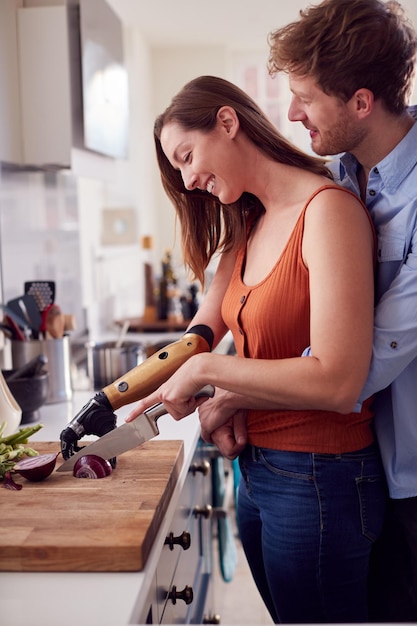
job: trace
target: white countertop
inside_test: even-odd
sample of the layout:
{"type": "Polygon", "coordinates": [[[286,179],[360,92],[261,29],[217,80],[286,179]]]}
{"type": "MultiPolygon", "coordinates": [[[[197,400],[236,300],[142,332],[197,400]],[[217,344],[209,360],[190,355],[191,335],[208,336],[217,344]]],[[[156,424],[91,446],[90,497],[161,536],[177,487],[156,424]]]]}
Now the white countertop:
{"type": "MultiPolygon", "coordinates": [[[[93,626],[123,626],[138,622],[138,617],[150,588],[152,575],[155,570],[164,541],[169,529],[170,520],[175,510],[199,436],[199,423],[197,413],[177,422],[168,415],[158,418],[159,439],[184,439],[184,463],[164,519],[143,572],[121,573],[36,573],[0,572],[0,622],[8,626],[73,626],[78,623],[93,626]]],[[[41,421],[44,426],[29,441],[58,441],[60,433],[87,401],[95,394],[91,391],[75,392],[71,402],[46,405],[41,408],[41,421]]],[[[118,409],[116,413],[120,426],[132,405],[118,409]]]]}

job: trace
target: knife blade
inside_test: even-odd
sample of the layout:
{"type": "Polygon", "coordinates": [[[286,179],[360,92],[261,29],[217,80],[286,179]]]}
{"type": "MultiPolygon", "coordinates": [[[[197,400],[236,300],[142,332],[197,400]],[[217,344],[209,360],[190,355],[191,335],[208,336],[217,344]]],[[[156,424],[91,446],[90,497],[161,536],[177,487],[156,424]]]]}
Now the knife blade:
{"type": "MultiPolygon", "coordinates": [[[[108,460],[140,445],[159,434],[157,423],[157,419],[168,412],[163,403],[158,403],[145,411],[132,422],[126,423],[109,432],[101,437],[97,440],[84,447],[58,467],[56,471],[61,472],[72,471],[76,462],[79,458],[88,454],[94,454],[108,460]]],[[[215,388],[211,385],[205,385],[195,396],[196,399],[203,397],[213,397],[215,388]]]]}

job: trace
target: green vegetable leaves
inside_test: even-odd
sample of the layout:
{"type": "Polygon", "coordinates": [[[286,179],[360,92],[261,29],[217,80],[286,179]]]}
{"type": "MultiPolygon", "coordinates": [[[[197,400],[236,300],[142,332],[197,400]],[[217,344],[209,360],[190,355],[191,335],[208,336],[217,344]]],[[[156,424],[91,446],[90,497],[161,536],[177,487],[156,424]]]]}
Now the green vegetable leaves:
{"type": "Polygon", "coordinates": [[[7,472],[12,470],[16,462],[23,458],[25,456],[37,456],[38,452],[32,448],[27,446],[28,441],[31,436],[42,428],[43,424],[39,424],[22,428],[17,432],[4,437],[2,435],[6,425],[4,421],[0,427],[0,479],[4,479],[7,472]]]}

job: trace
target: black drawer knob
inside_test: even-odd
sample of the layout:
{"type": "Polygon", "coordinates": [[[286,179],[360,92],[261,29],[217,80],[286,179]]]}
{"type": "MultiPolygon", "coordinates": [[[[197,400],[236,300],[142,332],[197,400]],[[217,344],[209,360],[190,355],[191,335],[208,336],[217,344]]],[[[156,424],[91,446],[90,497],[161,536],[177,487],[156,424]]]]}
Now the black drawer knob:
{"type": "Polygon", "coordinates": [[[175,606],[177,600],[183,600],[187,606],[193,602],[193,591],[192,587],[186,585],[182,591],[177,591],[175,584],[169,593],[168,597],[175,606]]]}
{"type": "Polygon", "coordinates": [[[174,545],[179,545],[185,550],[189,549],[191,545],[191,536],[189,532],[185,531],[180,535],[175,537],[173,532],[170,532],[166,538],[164,544],[169,546],[171,552],[174,548],[174,545]]]}

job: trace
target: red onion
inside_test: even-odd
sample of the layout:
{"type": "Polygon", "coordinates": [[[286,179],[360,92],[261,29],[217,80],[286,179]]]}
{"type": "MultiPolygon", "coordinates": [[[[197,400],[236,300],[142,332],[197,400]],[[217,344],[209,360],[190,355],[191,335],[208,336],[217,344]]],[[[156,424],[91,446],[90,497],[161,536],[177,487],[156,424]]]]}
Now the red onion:
{"type": "Polygon", "coordinates": [[[2,487],[12,490],[20,490],[22,489],[22,485],[17,483],[14,481],[10,471],[9,469],[5,474],[2,483],[2,487]]]}
{"type": "Polygon", "coordinates": [[[53,471],[55,467],[57,456],[61,453],[52,453],[40,455],[24,459],[16,463],[15,464],[13,469],[29,481],[36,482],[46,479],[53,471]]]}
{"type": "Polygon", "coordinates": [[[108,477],[112,472],[112,468],[110,462],[97,455],[91,454],[86,454],[78,459],[75,464],[73,470],[73,475],[78,478],[92,478],[92,479],[108,477]]]}

